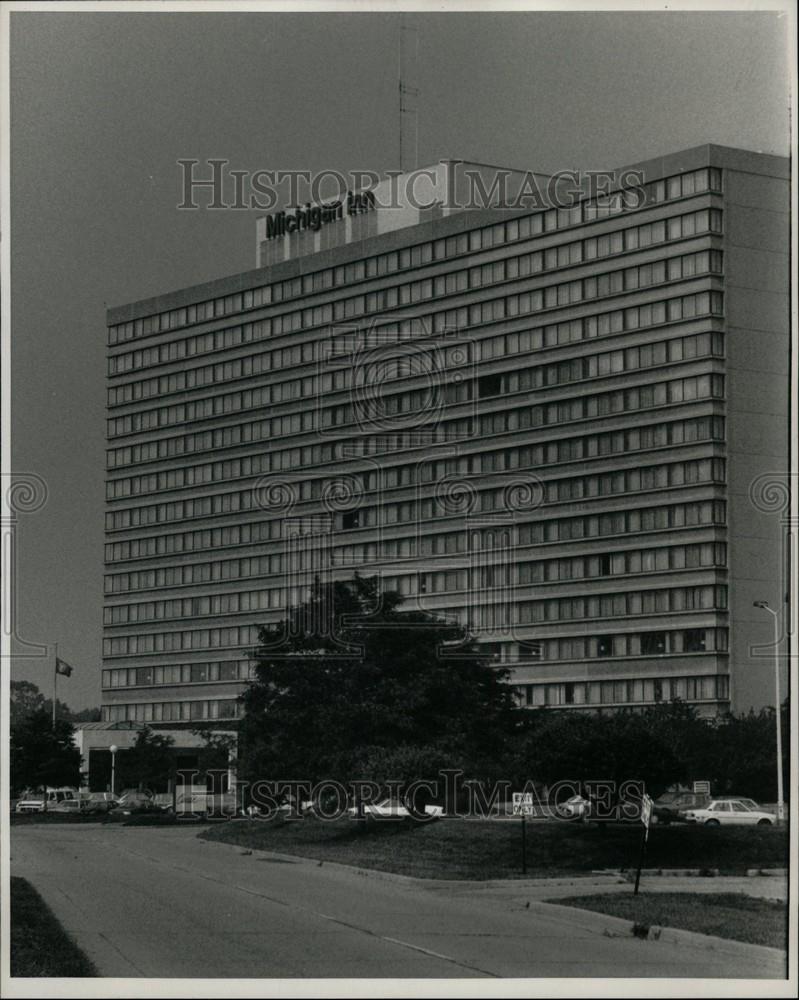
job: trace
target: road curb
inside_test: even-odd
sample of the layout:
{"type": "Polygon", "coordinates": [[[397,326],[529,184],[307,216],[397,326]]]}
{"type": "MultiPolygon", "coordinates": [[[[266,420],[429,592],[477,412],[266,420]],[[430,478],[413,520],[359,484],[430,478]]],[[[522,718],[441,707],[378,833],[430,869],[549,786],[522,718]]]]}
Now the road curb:
{"type": "Polygon", "coordinates": [[[242,855],[264,856],[287,862],[304,864],[311,867],[323,867],[365,877],[408,885],[417,885],[427,888],[495,889],[512,885],[522,890],[526,887],[565,886],[585,887],[589,885],[619,884],[627,880],[612,873],[591,874],[545,878],[510,878],[482,880],[425,878],[346,864],[341,862],[317,859],[258,848],[248,848],[243,845],[197,837],[202,841],[235,850],[242,855]]]}
{"type": "Polygon", "coordinates": [[[531,902],[530,907],[537,906],[545,908],[544,912],[556,911],[558,915],[587,930],[593,930],[609,936],[638,937],[643,940],[671,942],[684,947],[692,947],[746,958],[753,961],[763,960],[771,962],[777,960],[787,960],[787,953],[780,949],[708,935],[697,932],[668,927],[650,926],[645,933],[636,933],[637,924],[627,919],[580,908],[547,901],[536,904],[531,902]]]}

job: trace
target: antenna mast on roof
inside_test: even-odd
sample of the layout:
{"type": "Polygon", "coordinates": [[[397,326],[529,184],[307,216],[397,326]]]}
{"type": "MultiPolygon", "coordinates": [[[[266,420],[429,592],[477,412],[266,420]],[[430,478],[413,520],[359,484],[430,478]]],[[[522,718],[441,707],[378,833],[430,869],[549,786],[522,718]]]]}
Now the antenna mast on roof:
{"type": "Polygon", "coordinates": [[[406,14],[401,14],[400,22],[398,73],[399,107],[399,166],[402,173],[418,169],[418,104],[419,90],[417,85],[418,31],[415,21],[406,14]]]}

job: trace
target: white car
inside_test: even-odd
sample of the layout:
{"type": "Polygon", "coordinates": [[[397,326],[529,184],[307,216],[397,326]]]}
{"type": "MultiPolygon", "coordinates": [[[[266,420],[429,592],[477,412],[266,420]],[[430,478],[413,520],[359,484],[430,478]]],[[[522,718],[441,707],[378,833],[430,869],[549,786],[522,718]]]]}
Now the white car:
{"type": "Polygon", "coordinates": [[[67,799],[77,798],[78,794],[77,789],[67,786],[56,788],[49,788],[44,792],[37,792],[25,795],[16,802],[15,813],[38,813],[45,812],[45,793],[47,800],[47,811],[67,799]]]}
{"type": "Polygon", "coordinates": [[[587,819],[590,813],[590,801],[579,795],[575,795],[556,806],[556,812],[561,818],[572,819],[587,819]]]}
{"type": "Polygon", "coordinates": [[[704,808],[687,810],[682,814],[686,822],[709,826],[730,825],[773,825],[777,819],[773,814],[762,810],[752,799],[721,799],[713,800],[704,808]]]}
{"type": "MultiPolygon", "coordinates": [[[[387,797],[379,802],[366,804],[363,807],[363,814],[368,817],[393,818],[405,818],[413,816],[401,799],[387,797]]],[[[422,811],[427,818],[440,818],[443,814],[443,807],[434,805],[427,805],[422,811]]],[[[353,806],[348,809],[348,814],[358,816],[358,806],[353,806]]]]}

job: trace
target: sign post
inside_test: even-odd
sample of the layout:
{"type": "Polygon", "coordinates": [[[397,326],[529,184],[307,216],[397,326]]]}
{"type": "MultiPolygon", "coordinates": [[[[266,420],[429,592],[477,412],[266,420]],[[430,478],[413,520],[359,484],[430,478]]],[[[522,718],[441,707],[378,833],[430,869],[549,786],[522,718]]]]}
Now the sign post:
{"type": "Polygon", "coordinates": [[[645,855],[651,818],[653,801],[650,796],[644,793],[641,804],[641,820],[643,827],[634,891],[634,895],[638,895],[641,871],[645,855]]]}
{"type": "Polygon", "coordinates": [[[534,815],[533,793],[513,793],[512,800],[512,815],[521,817],[522,868],[522,873],[527,875],[526,848],[526,817],[529,815],[534,815]]]}

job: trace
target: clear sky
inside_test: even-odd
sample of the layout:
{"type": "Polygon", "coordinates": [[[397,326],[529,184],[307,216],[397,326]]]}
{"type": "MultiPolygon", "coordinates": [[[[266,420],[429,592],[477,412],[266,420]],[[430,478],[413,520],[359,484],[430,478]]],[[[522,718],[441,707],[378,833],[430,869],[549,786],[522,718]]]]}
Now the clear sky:
{"type": "MultiPolygon", "coordinates": [[[[49,487],[46,507],[22,519],[18,535],[20,634],[28,641],[59,643],[59,654],[76,668],[58,692],[74,708],[99,704],[102,607],[105,398],[105,309],[116,305],[254,267],[256,211],[180,212],[180,158],[226,158],[233,169],[385,170],[398,168],[397,57],[399,19],[397,14],[11,13],[12,469],[41,475],[49,487]]],[[[788,154],[788,18],[776,13],[458,13],[419,15],[420,165],[455,157],[536,170],[616,167],[709,141],[783,155],[788,154]]],[[[52,661],[19,661],[13,671],[51,691],[52,661]]]]}

